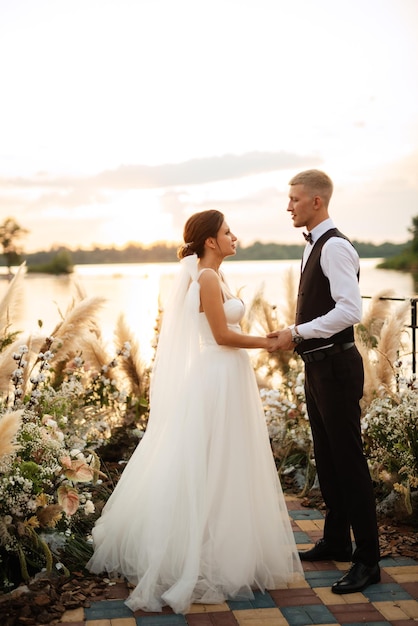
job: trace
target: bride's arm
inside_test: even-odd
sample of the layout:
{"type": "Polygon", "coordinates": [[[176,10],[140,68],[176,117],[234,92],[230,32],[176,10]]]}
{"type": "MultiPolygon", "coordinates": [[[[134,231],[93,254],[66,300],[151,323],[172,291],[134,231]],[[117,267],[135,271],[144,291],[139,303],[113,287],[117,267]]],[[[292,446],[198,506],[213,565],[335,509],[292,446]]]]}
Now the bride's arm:
{"type": "Polygon", "coordinates": [[[204,271],[199,278],[201,305],[203,310],[207,318],[216,342],[220,345],[239,348],[262,348],[267,349],[269,340],[265,337],[249,335],[235,332],[228,327],[223,305],[223,296],[219,278],[215,271],[204,271]]]}

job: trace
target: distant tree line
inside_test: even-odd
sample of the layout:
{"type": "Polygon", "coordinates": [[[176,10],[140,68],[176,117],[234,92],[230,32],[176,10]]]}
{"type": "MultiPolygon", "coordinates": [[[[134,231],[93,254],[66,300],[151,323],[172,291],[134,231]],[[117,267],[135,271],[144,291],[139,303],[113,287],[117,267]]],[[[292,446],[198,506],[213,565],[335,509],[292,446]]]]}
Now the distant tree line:
{"type": "MultiPolygon", "coordinates": [[[[172,262],[177,260],[177,246],[164,243],[159,243],[145,247],[139,244],[132,243],[122,248],[110,247],[103,248],[99,246],[89,250],[81,249],[71,250],[65,247],[58,247],[52,248],[48,251],[41,251],[21,255],[21,259],[26,261],[28,267],[49,264],[58,254],[61,258],[64,252],[70,257],[73,265],[95,264],[130,263],[149,263],[172,262]]],[[[246,247],[238,247],[234,260],[289,260],[301,258],[304,245],[256,242],[246,247]]],[[[408,244],[396,244],[387,242],[379,245],[368,243],[352,241],[361,258],[388,258],[403,253],[408,244]]]]}
{"type": "MultiPolygon", "coordinates": [[[[29,272],[43,272],[56,274],[71,273],[74,265],[128,263],[151,263],[172,262],[177,260],[177,245],[159,242],[147,247],[137,243],[130,243],[122,248],[97,246],[91,249],[79,249],[71,250],[66,246],[53,247],[49,250],[40,251],[26,254],[19,245],[21,238],[29,232],[20,226],[14,218],[7,218],[0,226],[0,244],[4,256],[0,260],[0,265],[7,265],[10,274],[11,268],[25,261],[29,272]]],[[[352,241],[361,258],[385,258],[385,267],[407,270],[412,265],[415,269],[418,252],[418,216],[413,219],[413,225],[409,230],[413,236],[412,241],[401,244],[387,242],[378,245],[368,242],[352,241]]],[[[300,259],[303,252],[304,244],[264,243],[257,241],[246,247],[239,246],[233,259],[238,261],[277,260],[287,260],[300,259]]]]}

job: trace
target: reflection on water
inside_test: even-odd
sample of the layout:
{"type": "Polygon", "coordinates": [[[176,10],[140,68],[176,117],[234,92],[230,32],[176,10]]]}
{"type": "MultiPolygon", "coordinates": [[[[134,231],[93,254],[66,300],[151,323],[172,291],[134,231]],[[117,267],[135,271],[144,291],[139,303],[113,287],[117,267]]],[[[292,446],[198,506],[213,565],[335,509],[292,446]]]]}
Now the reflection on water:
{"type": "MultiPolygon", "coordinates": [[[[111,344],[116,321],[120,314],[124,314],[128,324],[139,343],[144,361],[149,362],[153,354],[152,343],[154,336],[154,328],[160,300],[162,304],[167,296],[173,276],[177,270],[178,263],[156,264],[124,264],[76,266],[74,274],[67,276],[56,276],[29,274],[24,277],[19,311],[11,316],[12,330],[22,330],[26,333],[39,333],[38,319],[43,323],[42,334],[50,334],[77,294],[78,285],[88,297],[104,297],[106,301],[99,316],[99,322],[105,339],[111,344]]],[[[297,283],[300,261],[267,261],[245,262],[229,261],[223,264],[224,272],[233,291],[240,291],[240,295],[248,304],[256,292],[262,289],[266,299],[280,309],[286,298],[286,278],[290,271],[297,283]]],[[[386,289],[392,289],[396,297],[412,297],[416,291],[412,276],[389,270],[376,270],[377,259],[367,259],[361,261],[360,288],[363,296],[373,296],[386,289]]],[[[3,279],[0,283],[0,298],[6,291],[9,283],[3,279]]]]}

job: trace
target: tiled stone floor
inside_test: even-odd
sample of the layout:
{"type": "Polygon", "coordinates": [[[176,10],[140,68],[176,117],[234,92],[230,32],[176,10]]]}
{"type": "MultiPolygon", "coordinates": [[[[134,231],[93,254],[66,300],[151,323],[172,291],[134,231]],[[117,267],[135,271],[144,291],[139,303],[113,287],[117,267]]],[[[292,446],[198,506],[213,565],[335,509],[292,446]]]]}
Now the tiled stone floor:
{"type": "MultiPolygon", "coordinates": [[[[64,626],[305,626],[313,624],[355,626],[359,625],[386,626],[411,626],[418,623],[418,562],[408,558],[397,559],[387,558],[381,560],[382,579],[380,584],[372,585],[361,593],[342,595],[332,594],[330,584],[337,579],[346,568],[347,564],[331,562],[304,563],[305,580],[286,589],[270,590],[264,594],[256,593],[253,602],[229,602],[219,605],[192,605],[187,615],[177,615],[167,608],[159,614],[140,611],[133,613],[123,604],[129,592],[125,585],[115,586],[114,599],[94,602],[89,607],[68,611],[62,616],[60,624],[64,626]]],[[[300,549],[306,549],[322,536],[323,516],[319,511],[302,507],[298,498],[286,495],[287,503],[296,541],[300,549]]]]}

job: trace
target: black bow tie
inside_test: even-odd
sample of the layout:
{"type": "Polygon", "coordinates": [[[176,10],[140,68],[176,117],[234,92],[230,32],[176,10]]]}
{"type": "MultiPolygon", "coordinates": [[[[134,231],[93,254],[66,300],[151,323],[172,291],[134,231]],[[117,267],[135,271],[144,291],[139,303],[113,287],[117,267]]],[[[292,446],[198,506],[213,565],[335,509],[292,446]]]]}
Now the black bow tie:
{"type": "Polygon", "coordinates": [[[312,235],[309,231],[308,233],[303,232],[303,237],[304,235],[305,240],[311,244],[313,243],[312,235]]]}

